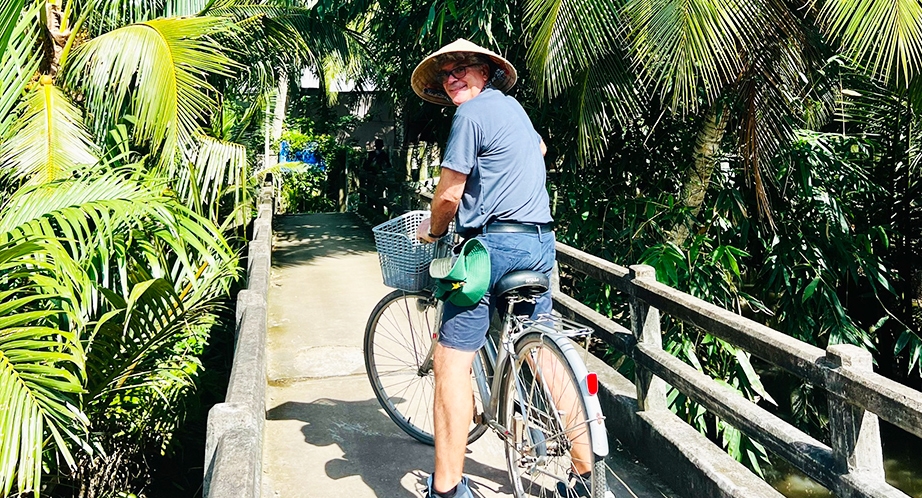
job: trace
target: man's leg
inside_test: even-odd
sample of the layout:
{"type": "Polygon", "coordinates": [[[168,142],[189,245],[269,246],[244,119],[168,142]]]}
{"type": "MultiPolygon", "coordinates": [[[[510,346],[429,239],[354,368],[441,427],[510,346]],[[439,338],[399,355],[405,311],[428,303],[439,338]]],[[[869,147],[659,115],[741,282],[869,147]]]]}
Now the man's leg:
{"type": "Polygon", "coordinates": [[[555,355],[550,352],[543,350],[538,353],[537,364],[541,377],[550,390],[555,405],[562,413],[563,429],[571,442],[570,452],[572,469],[576,474],[583,474],[591,471],[594,459],[592,451],[588,428],[585,424],[587,418],[577,391],[571,380],[571,374],[555,355]]]}
{"type": "Polygon", "coordinates": [[[468,352],[450,348],[438,343],[434,353],[435,395],[434,399],[435,449],[435,470],[433,480],[433,487],[436,492],[449,491],[461,481],[468,434],[473,415],[473,399],[471,377],[471,366],[475,352],[468,352]]]}

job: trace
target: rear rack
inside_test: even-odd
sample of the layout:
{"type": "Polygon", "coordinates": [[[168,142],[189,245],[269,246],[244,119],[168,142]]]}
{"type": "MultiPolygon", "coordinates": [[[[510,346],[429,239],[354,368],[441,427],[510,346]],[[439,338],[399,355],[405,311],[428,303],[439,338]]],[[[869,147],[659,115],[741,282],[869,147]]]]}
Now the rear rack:
{"type": "Polygon", "coordinates": [[[588,336],[594,333],[593,329],[568,319],[550,314],[540,314],[537,319],[533,319],[526,317],[516,317],[522,329],[531,329],[546,334],[552,334],[561,335],[572,338],[588,336]]]}

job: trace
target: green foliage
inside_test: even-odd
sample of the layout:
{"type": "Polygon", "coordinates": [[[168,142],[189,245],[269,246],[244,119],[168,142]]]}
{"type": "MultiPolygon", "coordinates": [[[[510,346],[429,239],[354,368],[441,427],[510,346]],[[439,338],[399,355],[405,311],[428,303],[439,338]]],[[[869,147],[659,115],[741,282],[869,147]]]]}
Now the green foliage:
{"type": "Polygon", "coordinates": [[[66,178],[83,168],[94,166],[97,162],[98,151],[89,134],[82,124],[82,114],[48,78],[37,86],[23,102],[21,117],[12,127],[12,135],[0,149],[0,163],[8,163],[12,170],[9,174],[12,181],[21,181],[27,184],[40,184],[66,178]]]}
{"type": "MultiPolygon", "coordinates": [[[[893,292],[886,261],[881,256],[886,253],[887,240],[886,227],[876,224],[873,217],[860,217],[852,206],[880,206],[887,198],[886,189],[872,179],[871,150],[865,142],[834,135],[804,134],[798,142],[792,144],[778,171],[778,179],[787,181],[783,196],[788,209],[778,212],[779,231],[769,240],[763,239],[765,256],[761,283],[773,292],[766,300],[776,313],[773,325],[788,334],[810,343],[820,345],[849,343],[873,349],[875,345],[869,329],[858,325],[850,315],[848,302],[840,299],[840,290],[853,289],[875,296],[893,292]]],[[[873,323],[886,316],[873,317],[873,323]]]]}
{"type": "Polygon", "coordinates": [[[207,311],[205,304],[225,289],[236,257],[213,225],[178,205],[175,200],[155,194],[138,181],[111,174],[90,174],[82,178],[55,182],[17,190],[0,211],[0,239],[7,250],[0,291],[5,297],[0,346],[0,383],[16,409],[4,410],[3,441],[20,443],[0,448],[5,453],[0,473],[3,494],[8,494],[16,474],[16,489],[23,491],[39,488],[46,430],[68,465],[75,465],[71,446],[87,451],[96,442],[86,427],[103,421],[93,407],[104,399],[103,394],[143,383],[169,357],[160,352],[186,336],[185,331],[196,324],[195,314],[207,311]],[[124,290],[134,295],[127,303],[159,303],[158,307],[121,314],[109,303],[124,290]],[[133,285],[134,274],[150,279],[152,273],[160,275],[158,287],[133,285]],[[106,324],[109,334],[99,333],[100,325],[89,327],[97,319],[106,324]],[[190,289],[178,295],[173,289],[182,285],[190,289]]]}
{"type": "Polygon", "coordinates": [[[93,128],[98,138],[102,136],[122,114],[129,113],[137,118],[133,138],[139,143],[147,142],[154,151],[163,151],[157,164],[164,169],[164,174],[174,173],[171,167],[177,153],[183,153],[195,146],[195,138],[202,119],[208,116],[217,104],[213,96],[215,89],[203,76],[208,74],[230,78],[237,66],[209,36],[231,30],[232,26],[223,18],[194,17],[161,19],[123,27],[104,34],[80,46],[66,68],[67,85],[71,88],[83,90],[87,109],[94,118],[93,128]],[[127,101],[129,105],[127,112],[121,111],[127,101]]]}
{"type": "Polygon", "coordinates": [[[82,496],[128,494],[118,487],[149,472],[141,463],[145,452],[163,453],[185,416],[211,325],[237,274],[236,258],[223,229],[242,226],[250,195],[250,157],[240,142],[255,146],[254,133],[267,106],[279,67],[298,74],[316,49],[326,51],[318,58],[349,60],[355,47],[352,35],[338,25],[322,22],[310,9],[286,6],[270,7],[252,2],[212,2],[207,7],[228,9],[216,16],[201,15],[206,2],[100,2],[73,0],[59,2],[0,0],[0,164],[5,168],[0,183],[0,261],[5,277],[1,279],[0,362],[0,495],[53,492],[41,478],[50,472],[82,496]],[[61,17],[60,28],[44,21],[47,7],[61,17]]]}
{"type": "Polygon", "coordinates": [[[280,170],[282,181],[281,195],[285,212],[294,213],[330,212],[338,209],[338,202],[333,198],[336,179],[345,177],[345,170],[352,148],[339,143],[337,137],[343,132],[354,127],[355,117],[345,116],[329,122],[316,124],[312,119],[305,117],[293,120],[305,128],[291,127],[283,133],[279,141],[287,142],[292,155],[305,151],[312,152],[322,162],[322,166],[305,165],[300,163],[282,164],[280,170]],[[330,130],[323,133],[317,132],[314,128],[330,130]]]}
{"type": "Polygon", "coordinates": [[[17,113],[13,112],[20,103],[20,99],[27,85],[38,68],[41,61],[41,53],[34,40],[40,30],[39,19],[40,9],[44,8],[43,4],[35,2],[31,6],[27,2],[11,0],[1,0],[0,5],[0,52],[0,80],[5,88],[0,97],[0,140],[7,137],[13,122],[18,118],[17,113]]]}
{"type": "Polygon", "coordinates": [[[336,203],[327,197],[327,173],[316,168],[302,167],[283,173],[281,195],[287,213],[311,213],[336,211],[336,203]]]}

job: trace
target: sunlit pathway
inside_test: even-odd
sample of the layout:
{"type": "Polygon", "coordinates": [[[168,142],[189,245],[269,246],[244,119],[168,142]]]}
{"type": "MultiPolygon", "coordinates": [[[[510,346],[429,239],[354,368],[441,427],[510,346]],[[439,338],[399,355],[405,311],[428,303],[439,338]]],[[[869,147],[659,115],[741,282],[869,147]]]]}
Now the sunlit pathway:
{"type": "MultiPolygon", "coordinates": [[[[370,228],[348,213],[277,217],[268,313],[268,366],[267,415],[264,452],[263,497],[358,498],[386,498],[421,497],[426,475],[432,470],[433,449],[406,436],[380,409],[366,377],[362,355],[362,340],[366,320],[377,301],[391,290],[382,285],[370,228]]],[[[489,433],[471,447],[465,469],[475,484],[475,493],[484,498],[511,496],[499,441],[489,433]]],[[[632,489],[617,496],[665,496],[650,485],[647,472],[626,460],[618,463],[620,479],[629,482],[632,489]]]]}
{"type": "MultiPolygon", "coordinates": [[[[366,377],[362,355],[362,340],[366,321],[376,302],[391,290],[383,286],[369,227],[347,213],[277,217],[268,315],[268,391],[264,457],[263,496],[267,498],[376,497],[380,498],[419,497],[425,478],[432,469],[433,449],[406,436],[380,409],[366,377]]],[[[485,497],[511,496],[502,489],[506,474],[499,443],[486,436],[472,448],[466,470],[476,477],[480,494],[485,497]]]]}

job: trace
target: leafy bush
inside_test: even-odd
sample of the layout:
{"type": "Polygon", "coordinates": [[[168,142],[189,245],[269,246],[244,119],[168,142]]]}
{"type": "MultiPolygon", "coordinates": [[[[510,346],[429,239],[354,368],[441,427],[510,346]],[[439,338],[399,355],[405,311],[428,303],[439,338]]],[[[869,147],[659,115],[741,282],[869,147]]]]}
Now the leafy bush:
{"type": "Polygon", "coordinates": [[[286,212],[297,213],[331,212],[336,210],[336,203],[326,195],[327,187],[327,172],[316,168],[303,167],[284,173],[281,193],[286,212]]]}

